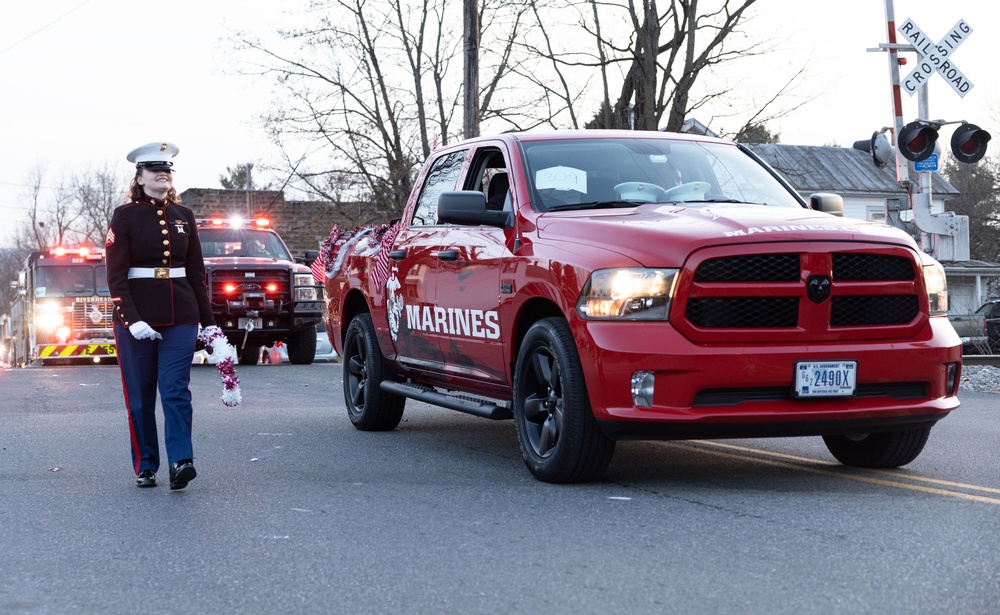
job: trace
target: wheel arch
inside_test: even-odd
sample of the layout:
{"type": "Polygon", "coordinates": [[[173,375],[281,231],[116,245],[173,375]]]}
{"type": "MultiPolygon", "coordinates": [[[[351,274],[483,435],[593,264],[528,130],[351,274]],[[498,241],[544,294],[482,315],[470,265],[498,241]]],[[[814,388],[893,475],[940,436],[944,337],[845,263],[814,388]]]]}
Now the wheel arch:
{"type": "Polygon", "coordinates": [[[362,291],[358,289],[352,289],[347,294],[344,300],[337,336],[342,350],[346,337],[347,331],[351,323],[356,316],[363,313],[371,313],[370,307],[362,291]]]}
{"type": "Polygon", "coordinates": [[[534,323],[545,318],[554,317],[560,317],[566,320],[566,315],[560,307],[553,300],[543,297],[534,297],[527,300],[521,307],[518,313],[514,327],[509,359],[511,378],[516,368],[516,363],[522,343],[528,331],[534,323]]]}

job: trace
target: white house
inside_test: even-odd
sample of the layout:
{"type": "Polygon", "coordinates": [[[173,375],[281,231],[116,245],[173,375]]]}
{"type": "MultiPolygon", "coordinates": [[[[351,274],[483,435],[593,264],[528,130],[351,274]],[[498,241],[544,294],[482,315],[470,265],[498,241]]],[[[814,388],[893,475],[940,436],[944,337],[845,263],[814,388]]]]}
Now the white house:
{"type": "MultiPolygon", "coordinates": [[[[804,199],[817,192],[837,193],[844,199],[844,217],[892,223],[919,237],[919,232],[912,223],[912,211],[899,211],[899,220],[887,219],[887,201],[892,202],[905,195],[898,182],[892,164],[882,169],[877,168],[869,154],[852,148],[829,146],[802,146],[778,144],[758,144],[747,146],[788,180],[804,199]]],[[[927,250],[944,264],[949,286],[949,312],[956,314],[972,313],[989,298],[987,280],[1000,276],[1000,264],[968,260],[968,219],[962,215],[949,219],[958,232],[951,250],[927,250]]],[[[931,215],[948,216],[945,202],[961,193],[942,176],[934,171],[931,186],[931,215]]]]}

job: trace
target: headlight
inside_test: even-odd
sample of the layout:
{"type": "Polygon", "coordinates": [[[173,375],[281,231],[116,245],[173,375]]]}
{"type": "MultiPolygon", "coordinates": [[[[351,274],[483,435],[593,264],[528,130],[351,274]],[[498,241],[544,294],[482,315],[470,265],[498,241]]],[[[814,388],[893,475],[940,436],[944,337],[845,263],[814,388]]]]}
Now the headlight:
{"type": "Polygon", "coordinates": [[[588,319],[667,320],[675,281],[678,270],[672,269],[622,268],[624,269],[604,269],[593,272],[582,292],[577,307],[582,317],[588,319]]]}
{"type": "Polygon", "coordinates": [[[45,302],[38,305],[36,314],[34,320],[36,327],[44,331],[52,331],[64,324],[64,308],[57,302],[45,302]]]}
{"type": "Polygon", "coordinates": [[[930,311],[931,316],[945,315],[948,310],[948,297],[946,277],[943,266],[937,261],[929,255],[922,254],[923,275],[925,284],[927,288],[930,311]]]}
{"type": "Polygon", "coordinates": [[[294,301],[315,301],[319,299],[317,287],[311,273],[305,274],[294,274],[294,280],[295,292],[294,301]]]}

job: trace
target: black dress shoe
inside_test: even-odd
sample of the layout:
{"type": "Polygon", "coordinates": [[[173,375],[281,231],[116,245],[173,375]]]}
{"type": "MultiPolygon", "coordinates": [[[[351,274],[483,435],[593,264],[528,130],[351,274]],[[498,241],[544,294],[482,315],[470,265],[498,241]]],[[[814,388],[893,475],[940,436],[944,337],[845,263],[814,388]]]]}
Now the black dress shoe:
{"type": "Polygon", "coordinates": [[[197,474],[191,460],[181,460],[171,465],[169,472],[170,476],[170,489],[177,490],[185,488],[189,482],[195,478],[197,474]]]}
{"type": "Polygon", "coordinates": [[[136,482],[137,486],[141,488],[148,488],[156,486],[156,482],[155,473],[151,470],[147,469],[139,473],[136,482]]]}

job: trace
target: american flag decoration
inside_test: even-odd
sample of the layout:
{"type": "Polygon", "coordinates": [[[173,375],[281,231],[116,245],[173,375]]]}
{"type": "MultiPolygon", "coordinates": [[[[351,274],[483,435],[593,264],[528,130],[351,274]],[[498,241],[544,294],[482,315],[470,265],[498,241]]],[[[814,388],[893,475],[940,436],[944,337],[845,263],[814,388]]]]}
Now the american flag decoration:
{"type": "Polygon", "coordinates": [[[328,236],[321,245],[318,256],[313,262],[310,267],[314,281],[318,284],[324,284],[326,280],[325,269],[326,264],[329,260],[331,247],[339,234],[338,228],[334,224],[328,236]]]}
{"type": "Polygon", "coordinates": [[[383,287],[388,278],[389,272],[389,254],[396,236],[400,228],[401,222],[397,221],[386,229],[381,238],[379,251],[375,259],[372,275],[373,282],[377,288],[383,287]]]}

